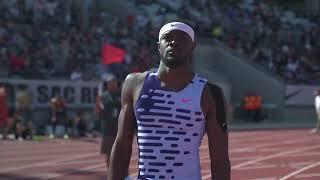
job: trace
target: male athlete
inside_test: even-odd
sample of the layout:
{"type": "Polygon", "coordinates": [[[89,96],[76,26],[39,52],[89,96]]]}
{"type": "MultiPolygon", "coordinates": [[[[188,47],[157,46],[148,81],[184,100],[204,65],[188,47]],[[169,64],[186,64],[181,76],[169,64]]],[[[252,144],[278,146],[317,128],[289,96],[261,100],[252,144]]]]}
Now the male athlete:
{"type": "Polygon", "coordinates": [[[135,135],[137,135],[139,150],[139,168],[138,179],[167,179],[190,180],[197,180],[201,179],[200,161],[199,154],[199,147],[204,134],[207,133],[211,167],[212,179],[223,180],[230,179],[230,164],[228,152],[228,136],[222,90],[216,86],[208,84],[207,80],[194,73],[191,66],[191,59],[192,53],[196,45],[193,29],[187,24],[179,22],[172,22],[165,25],[160,29],[158,47],[161,61],[158,69],[152,71],[141,73],[134,73],[127,76],[123,85],[121,99],[122,106],[119,117],[118,132],[112,151],[110,167],[108,173],[108,180],[123,180],[127,171],[129,165],[132,149],[132,142],[135,135]]]}

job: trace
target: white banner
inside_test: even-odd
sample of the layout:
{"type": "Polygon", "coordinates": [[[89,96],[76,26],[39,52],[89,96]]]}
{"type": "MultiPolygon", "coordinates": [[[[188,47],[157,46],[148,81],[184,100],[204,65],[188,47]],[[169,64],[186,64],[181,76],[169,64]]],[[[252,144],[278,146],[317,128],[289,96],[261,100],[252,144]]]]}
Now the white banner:
{"type": "Polygon", "coordinates": [[[287,86],[286,87],[286,105],[303,106],[314,106],[314,94],[315,90],[320,88],[320,87],[315,86],[297,85],[289,85],[287,86]]]}
{"type": "Polygon", "coordinates": [[[77,82],[72,81],[54,80],[29,80],[7,79],[0,79],[0,83],[5,83],[8,88],[9,94],[13,94],[13,98],[20,86],[25,86],[32,95],[32,103],[33,107],[48,107],[50,99],[55,95],[61,95],[64,99],[68,107],[75,108],[94,107],[98,89],[98,82],[81,82],[83,81],[77,82]]]}

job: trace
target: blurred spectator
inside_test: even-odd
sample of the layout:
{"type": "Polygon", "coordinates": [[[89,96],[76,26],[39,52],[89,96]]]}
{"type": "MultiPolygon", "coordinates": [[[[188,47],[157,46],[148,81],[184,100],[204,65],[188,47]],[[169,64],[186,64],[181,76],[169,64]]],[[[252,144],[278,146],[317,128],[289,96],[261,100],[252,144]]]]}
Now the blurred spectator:
{"type": "Polygon", "coordinates": [[[47,127],[47,132],[49,136],[50,139],[52,139],[56,137],[62,137],[66,139],[70,138],[69,137],[68,133],[67,135],[67,130],[70,125],[70,121],[68,120],[67,113],[67,108],[64,100],[61,96],[57,95],[51,99],[50,106],[50,112],[49,121],[47,127]]]}
{"type": "Polygon", "coordinates": [[[111,149],[115,139],[117,132],[118,116],[121,108],[120,95],[120,89],[118,83],[119,83],[114,75],[110,74],[102,81],[102,91],[100,96],[98,105],[100,110],[99,117],[99,118],[101,122],[102,138],[101,145],[101,154],[105,154],[106,156],[106,167],[108,168],[109,166],[111,149]]]}
{"type": "Polygon", "coordinates": [[[250,93],[244,97],[244,103],[243,107],[246,113],[246,115],[249,119],[250,120],[254,122],[258,122],[262,120],[262,97],[258,95],[251,93],[250,93]]]}
{"type": "Polygon", "coordinates": [[[32,100],[31,102],[32,97],[30,93],[28,93],[26,89],[21,89],[19,93],[17,95],[16,101],[16,105],[13,112],[13,116],[14,126],[16,138],[20,141],[24,140],[25,139],[32,139],[36,132],[36,127],[35,129],[34,123],[33,110],[31,106],[32,104],[32,100]]]}
{"type": "Polygon", "coordinates": [[[70,78],[70,80],[74,81],[78,81],[82,80],[82,73],[80,69],[81,68],[77,68],[71,73],[70,78]]]}
{"type": "Polygon", "coordinates": [[[75,118],[74,116],[73,127],[73,135],[77,137],[86,137],[88,135],[87,132],[88,131],[87,122],[85,118],[84,114],[85,113],[81,110],[77,112],[75,118]]]}
{"type": "Polygon", "coordinates": [[[9,109],[6,97],[7,96],[5,86],[1,84],[0,85],[0,132],[0,139],[6,138],[7,130],[8,132],[9,115],[9,109]]]}

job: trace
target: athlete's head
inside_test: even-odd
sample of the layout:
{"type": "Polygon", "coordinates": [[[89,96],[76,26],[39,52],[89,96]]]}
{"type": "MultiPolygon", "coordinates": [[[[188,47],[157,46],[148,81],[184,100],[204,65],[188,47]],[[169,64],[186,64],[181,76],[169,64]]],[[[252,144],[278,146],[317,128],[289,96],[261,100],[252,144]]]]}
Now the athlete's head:
{"type": "Polygon", "coordinates": [[[160,53],[160,58],[163,63],[170,68],[175,68],[180,66],[186,64],[190,63],[190,57],[191,59],[193,49],[195,48],[194,31],[190,26],[184,23],[180,22],[172,22],[165,25],[160,29],[159,36],[158,48],[160,53]]]}

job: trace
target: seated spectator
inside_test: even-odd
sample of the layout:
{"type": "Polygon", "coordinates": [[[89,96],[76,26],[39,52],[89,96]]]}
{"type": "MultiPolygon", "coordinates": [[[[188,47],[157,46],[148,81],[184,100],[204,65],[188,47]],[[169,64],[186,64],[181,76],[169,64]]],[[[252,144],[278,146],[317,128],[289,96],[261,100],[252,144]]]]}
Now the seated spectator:
{"type": "Polygon", "coordinates": [[[80,112],[79,110],[74,118],[73,125],[74,134],[73,132],[73,134],[77,137],[83,137],[87,136],[87,124],[86,120],[84,116],[84,113],[81,109],[80,112]]]}
{"type": "Polygon", "coordinates": [[[16,107],[13,112],[13,118],[15,134],[16,138],[20,141],[24,140],[25,139],[32,139],[33,135],[35,135],[35,129],[33,121],[33,111],[31,107],[31,98],[30,94],[24,93],[22,93],[19,97],[18,95],[16,107]]]}
{"type": "Polygon", "coordinates": [[[52,139],[56,137],[62,137],[68,140],[69,136],[67,133],[68,121],[67,112],[67,108],[64,101],[62,97],[58,95],[51,99],[50,106],[50,112],[49,121],[47,127],[47,132],[49,136],[50,139],[52,139]]]}

